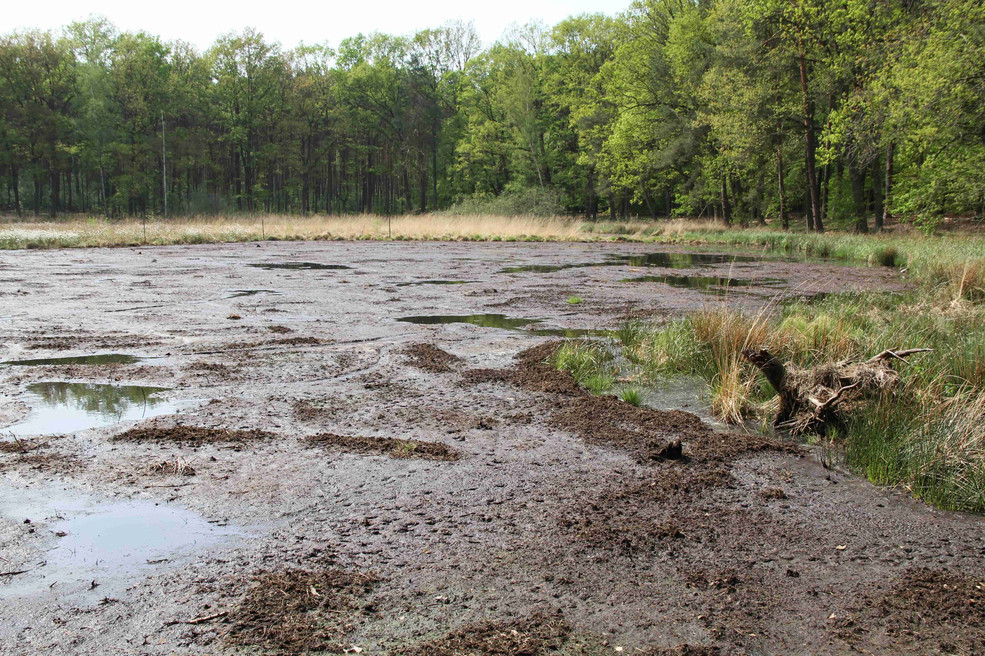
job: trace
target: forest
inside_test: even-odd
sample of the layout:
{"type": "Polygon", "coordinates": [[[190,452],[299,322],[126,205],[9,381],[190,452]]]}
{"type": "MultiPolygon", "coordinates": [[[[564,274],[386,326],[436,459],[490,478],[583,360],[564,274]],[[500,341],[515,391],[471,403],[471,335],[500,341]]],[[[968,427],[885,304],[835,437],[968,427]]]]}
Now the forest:
{"type": "Polygon", "coordinates": [[[58,32],[19,31],[0,37],[0,212],[9,215],[175,216],[247,213],[305,214],[467,212],[628,217],[700,216],[738,223],[774,222],[820,232],[830,224],[862,231],[879,230],[890,215],[932,230],[945,215],[985,215],[985,8],[977,0],[807,0],[637,0],[615,18],[600,14],[571,17],[552,27],[536,23],[512,28],[497,42],[484,47],[470,23],[454,22],[408,35],[360,34],[336,44],[282,47],[252,28],[222,36],[204,53],[183,42],[166,42],[146,32],[123,33],[101,16],[75,22],[58,32]]]}

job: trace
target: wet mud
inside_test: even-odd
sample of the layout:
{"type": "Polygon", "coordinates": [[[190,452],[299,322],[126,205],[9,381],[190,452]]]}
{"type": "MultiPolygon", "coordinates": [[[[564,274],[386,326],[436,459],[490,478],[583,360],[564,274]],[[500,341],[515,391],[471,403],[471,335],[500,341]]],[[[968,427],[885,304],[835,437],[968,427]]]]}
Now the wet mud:
{"type": "MultiPolygon", "coordinates": [[[[809,450],[714,427],[671,405],[659,410],[590,395],[545,363],[560,334],[602,338],[628,316],[660,321],[692,309],[727,305],[754,312],[768,302],[855,289],[899,290],[905,283],[893,271],[626,244],[280,243],[3,253],[3,263],[19,279],[43,282],[0,300],[0,361],[14,361],[116,354],[154,361],[104,363],[54,362],[0,368],[0,652],[14,654],[234,654],[299,653],[426,654],[703,654],[980,653],[984,530],[980,517],[935,511],[898,492],[823,466],[809,450]],[[620,283],[642,275],[754,281],[724,295],[661,282],[620,283]],[[61,406],[99,420],[72,426],[56,421],[61,406]],[[537,321],[516,327],[478,316],[537,321]],[[401,322],[404,317],[453,317],[454,321],[401,322]],[[13,427],[38,420],[30,435],[13,427]]],[[[686,399],[690,381],[666,398],[686,399]]]]}

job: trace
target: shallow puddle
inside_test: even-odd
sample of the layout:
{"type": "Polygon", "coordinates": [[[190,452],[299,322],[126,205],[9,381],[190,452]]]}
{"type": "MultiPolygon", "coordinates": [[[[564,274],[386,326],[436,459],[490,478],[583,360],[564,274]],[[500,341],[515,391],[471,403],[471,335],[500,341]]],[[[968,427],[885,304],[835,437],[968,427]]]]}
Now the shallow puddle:
{"type": "Polygon", "coordinates": [[[248,265],[251,267],[272,270],[282,269],[291,270],[340,270],[351,269],[351,267],[343,265],[314,263],[312,262],[281,262],[279,263],[253,263],[248,265]]]}
{"type": "Polygon", "coordinates": [[[669,275],[655,275],[622,279],[620,282],[630,283],[643,282],[655,282],[665,284],[677,288],[684,288],[697,289],[716,294],[726,294],[729,287],[775,287],[785,284],[786,280],[775,278],[766,278],[754,280],[707,276],[669,275]]]}
{"type": "Polygon", "coordinates": [[[609,255],[602,261],[551,265],[525,265],[502,268],[499,273],[521,273],[525,272],[548,273],[575,268],[610,266],[653,267],[679,269],[694,268],[700,266],[760,261],[760,257],[722,253],[704,253],[658,252],[649,254],[609,255]]]}
{"type": "Polygon", "coordinates": [[[550,336],[568,338],[599,337],[608,336],[609,331],[601,329],[575,329],[555,327],[535,328],[526,327],[539,324],[545,319],[518,318],[499,314],[477,314],[475,315],[430,315],[403,317],[397,321],[427,325],[461,323],[466,323],[481,327],[496,328],[519,331],[536,336],[550,336]]]}
{"type": "Polygon", "coordinates": [[[0,585],[0,598],[27,597],[41,593],[61,596],[77,593],[87,594],[95,599],[122,596],[133,583],[133,574],[142,570],[152,571],[173,561],[202,551],[241,533],[236,529],[214,526],[195,513],[179,507],[159,505],[151,501],[106,501],[88,497],[84,492],[51,488],[45,489],[6,489],[0,501],[0,515],[20,524],[28,520],[39,530],[58,536],[53,547],[34,561],[17,568],[30,570],[0,585]]]}
{"type": "Polygon", "coordinates": [[[23,399],[32,409],[26,420],[5,429],[3,433],[18,436],[65,434],[113,424],[122,421],[136,420],[175,412],[178,404],[152,396],[166,388],[59,382],[43,382],[27,386],[28,398],[23,399]]]}
{"type": "Polygon", "coordinates": [[[274,295],[282,295],[282,292],[274,290],[260,289],[236,289],[232,290],[227,290],[224,298],[229,299],[265,294],[274,295]]]}
{"type": "Polygon", "coordinates": [[[472,281],[458,280],[425,280],[421,281],[407,282],[398,283],[394,286],[399,287],[425,285],[453,285],[468,284],[472,281]]]}
{"type": "Polygon", "coordinates": [[[17,366],[48,366],[71,365],[97,365],[120,364],[136,364],[150,358],[125,354],[110,353],[104,354],[50,358],[15,360],[0,362],[0,365],[17,366]]]}
{"type": "Polygon", "coordinates": [[[540,323],[541,319],[516,318],[500,314],[476,314],[472,315],[434,315],[412,316],[399,318],[398,321],[425,325],[440,324],[466,323],[481,327],[494,328],[500,328],[510,330],[518,329],[531,324],[540,323]]]}

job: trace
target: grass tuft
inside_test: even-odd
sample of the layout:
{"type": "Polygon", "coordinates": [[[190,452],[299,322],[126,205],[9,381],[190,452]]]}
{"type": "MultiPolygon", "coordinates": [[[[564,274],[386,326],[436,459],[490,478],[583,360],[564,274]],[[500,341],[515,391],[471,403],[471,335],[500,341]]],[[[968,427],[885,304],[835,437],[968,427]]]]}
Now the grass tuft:
{"type": "Polygon", "coordinates": [[[641,406],[644,401],[644,392],[639,388],[633,387],[629,387],[622,390],[619,397],[621,400],[634,406],[641,406]]]}

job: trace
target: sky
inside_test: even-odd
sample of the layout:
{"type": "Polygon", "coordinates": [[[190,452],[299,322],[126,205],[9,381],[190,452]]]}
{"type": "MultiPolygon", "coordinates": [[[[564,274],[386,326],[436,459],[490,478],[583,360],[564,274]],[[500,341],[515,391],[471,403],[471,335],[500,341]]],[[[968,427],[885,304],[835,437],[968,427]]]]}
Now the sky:
{"type": "Polygon", "coordinates": [[[0,34],[33,28],[58,30],[69,23],[94,15],[103,15],[123,31],[145,31],[166,40],[179,39],[190,42],[201,50],[207,49],[218,36],[250,26],[258,29],[270,41],[277,41],[289,49],[300,43],[338,45],[342,38],[375,31],[400,35],[410,34],[420,29],[439,26],[449,20],[473,21],[484,45],[495,42],[510,24],[540,20],[550,26],[571,15],[600,12],[615,15],[627,7],[630,0],[497,0],[481,2],[442,0],[435,2],[414,2],[407,0],[314,0],[268,0],[261,2],[250,0],[234,3],[211,0],[43,0],[25,1],[8,2],[0,13],[0,34]]]}

